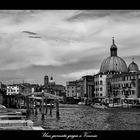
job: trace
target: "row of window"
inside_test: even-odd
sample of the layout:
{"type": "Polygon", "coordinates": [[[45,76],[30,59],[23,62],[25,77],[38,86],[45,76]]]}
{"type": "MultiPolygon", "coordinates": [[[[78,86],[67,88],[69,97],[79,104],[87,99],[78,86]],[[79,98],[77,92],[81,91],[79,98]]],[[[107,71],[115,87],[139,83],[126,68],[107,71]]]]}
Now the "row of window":
{"type": "Polygon", "coordinates": [[[128,91],[113,91],[113,94],[116,95],[120,94],[125,95],[129,95],[127,96],[131,95],[134,95],[135,94],[135,90],[128,90],[130,91],[126,90],[128,91]]]}
{"type": "Polygon", "coordinates": [[[95,97],[103,96],[103,94],[101,92],[100,94],[98,93],[93,95],[95,95],[95,97]]]}
{"type": "Polygon", "coordinates": [[[118,84],[112,85],[113,88],[124,88],[127,87],[125,88],[130,87],[131,89],[132,85],[134,87],[136,87],[136,83],[134,81],[133,84],[131,83],[118,84]]]}
{"type": "Polygon", "coordinates": [[[134,79],[136,79],[136,76],[123,76],[125,77],[120,77],[111,79],[112,82],[123,81],[128,81],[134,79]]]}
{"type": "MultiPolygon", "coordinates": [[[[128,97],[130,95],[135,95],[135,91],[134,90],[127,92],[128,97]]],[[[122,92],[122,95],[126,95],[126,92],[122,92]]]]}
{"type": "Polygon", "coordinates": [[[103,81],[101,79],[100,81],[96,81],[95,84],[96,85],[100,85],[98,84],[103,85],[103,81]]]}
{"type": "Polygon", "coordinates": [[[19,92],[19,90],[9,89],[6,90],[9,92],[19,92]]]}
{"type": "MultiPolygon", "coordinates": [[[[70,92],[74,93],[76,91],[73,90],[70,92]]],[[[66,92],[69,93],[69,90],[66,92]]]]}
{"type": "Polygon", "coordinates": [[[95,78],[99,78],[98,77],[102,78],[102,75],[96,75],[95,78]]]}
{"type": "Polygon", "coordinates": [[[102,91],[103,89],[104,88],[100,87],[100,90],[99,89],[99,88],[95,88],[95,92],[96,91],[102,91]]]}
{"type": "MultiPolygon", "coordinates": [[[[76,86],[73,86],[70,88],[74,88],[76,86]]],[[[67,86],[68,89],[71,87],[67,86]]]]}

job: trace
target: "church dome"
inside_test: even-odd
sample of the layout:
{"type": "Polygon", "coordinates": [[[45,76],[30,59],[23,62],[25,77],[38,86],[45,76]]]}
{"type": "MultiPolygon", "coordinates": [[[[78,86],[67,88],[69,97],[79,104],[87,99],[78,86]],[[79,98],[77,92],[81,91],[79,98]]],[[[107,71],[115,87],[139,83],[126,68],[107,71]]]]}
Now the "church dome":
{"type": "Polygon", "coordinates": [[[110,56],[103,60],[103,61],[100,68],[100,72],[104,73],[109,72],[126,72],[128,71],[127,66],[125,62],[121,57],[117,56],[117,47],[114,42],[114,37],[113,39],[113,43],[110,48],[110,56]]]}
{"type": "Polygon", "coordinates": [[[129,72],[138,72],[139,70],[139,68],[137,64],[133,61],[131,61],[133,62],[129,64],[128,69],[129,72]]]}
{"type": "Polygon", "coordinates": [[[117,56],[110,56],[106,58],[102,63],[100,68],[100,72],[127,72],[128,70],[127,71],[127,66],[124,60],[121,58],[117,56]]]}

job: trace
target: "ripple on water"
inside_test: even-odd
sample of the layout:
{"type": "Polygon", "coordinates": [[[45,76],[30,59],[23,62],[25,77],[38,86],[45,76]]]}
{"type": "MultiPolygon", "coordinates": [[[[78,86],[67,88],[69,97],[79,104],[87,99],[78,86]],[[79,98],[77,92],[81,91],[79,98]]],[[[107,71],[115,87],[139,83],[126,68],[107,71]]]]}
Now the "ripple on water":
{"type": "Polygon", "coordinates": [[[105,109],[107,110],[97,109],[91,108],[90,106],[70,105],[62,105],[64,106],[60,106],[60,120],[56,119],[56,111],[54,108],[52,112],[52,118],[49,114],[49,110],[47,117],[46,115],[44,121],[41,120],[41,114],[36,115],[38,116],[30,115],[29,117],[34,123],[35,126],[43,126],[45,129],[50,130],[140,130],[140,115],[139,110],[135,110],[115,109],[105,109]]]}

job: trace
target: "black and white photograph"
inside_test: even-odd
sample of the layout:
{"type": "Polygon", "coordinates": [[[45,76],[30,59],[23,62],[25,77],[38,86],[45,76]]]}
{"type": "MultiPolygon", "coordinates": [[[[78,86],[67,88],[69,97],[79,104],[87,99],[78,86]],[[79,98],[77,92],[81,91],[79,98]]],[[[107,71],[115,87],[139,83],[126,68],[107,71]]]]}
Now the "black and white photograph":
{"type": "Polygon", "coordinates": [[[45,132],[40,135],[43,137],[55,137],[55,135],[49,135],[48,131],[83,131],[82,135],[59,135],[68,139],[72,139],[75,137],[91,137],[94,139],[99,136],[85,132],[87,131],[102,131],[140,130],[140,10],[70,10],[0,10],[0,133],[3,131],[36,131],[45,132]]]}

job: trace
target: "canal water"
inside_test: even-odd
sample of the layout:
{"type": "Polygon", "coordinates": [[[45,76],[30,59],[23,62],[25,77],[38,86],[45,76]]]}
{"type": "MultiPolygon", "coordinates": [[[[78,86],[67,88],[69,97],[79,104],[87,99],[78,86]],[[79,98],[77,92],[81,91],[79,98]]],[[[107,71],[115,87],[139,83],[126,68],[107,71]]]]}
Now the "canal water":
{"type": "Polygon", "coordinates": [[[52,111],[52,116],[50,116],[49,111],[49,107],[48,109],[48,113],[49,114],[45,115],[44,120],[41,119],[41,113],[40,113],[36,116],[33,114],[32,114],[26,119],[29,119],[33,121],[35,126],[42,126],[44,129],[49,130],[140,130],[140,109],[122,109],[116,108],[100,109],[96,109],[89,106],[83,105],[76,105],[64,104],[60,104],[60,108],[59,109],[60,113],[60,117],[58,120],[56,117],[56,110],[54,107],[52,111]]]}

